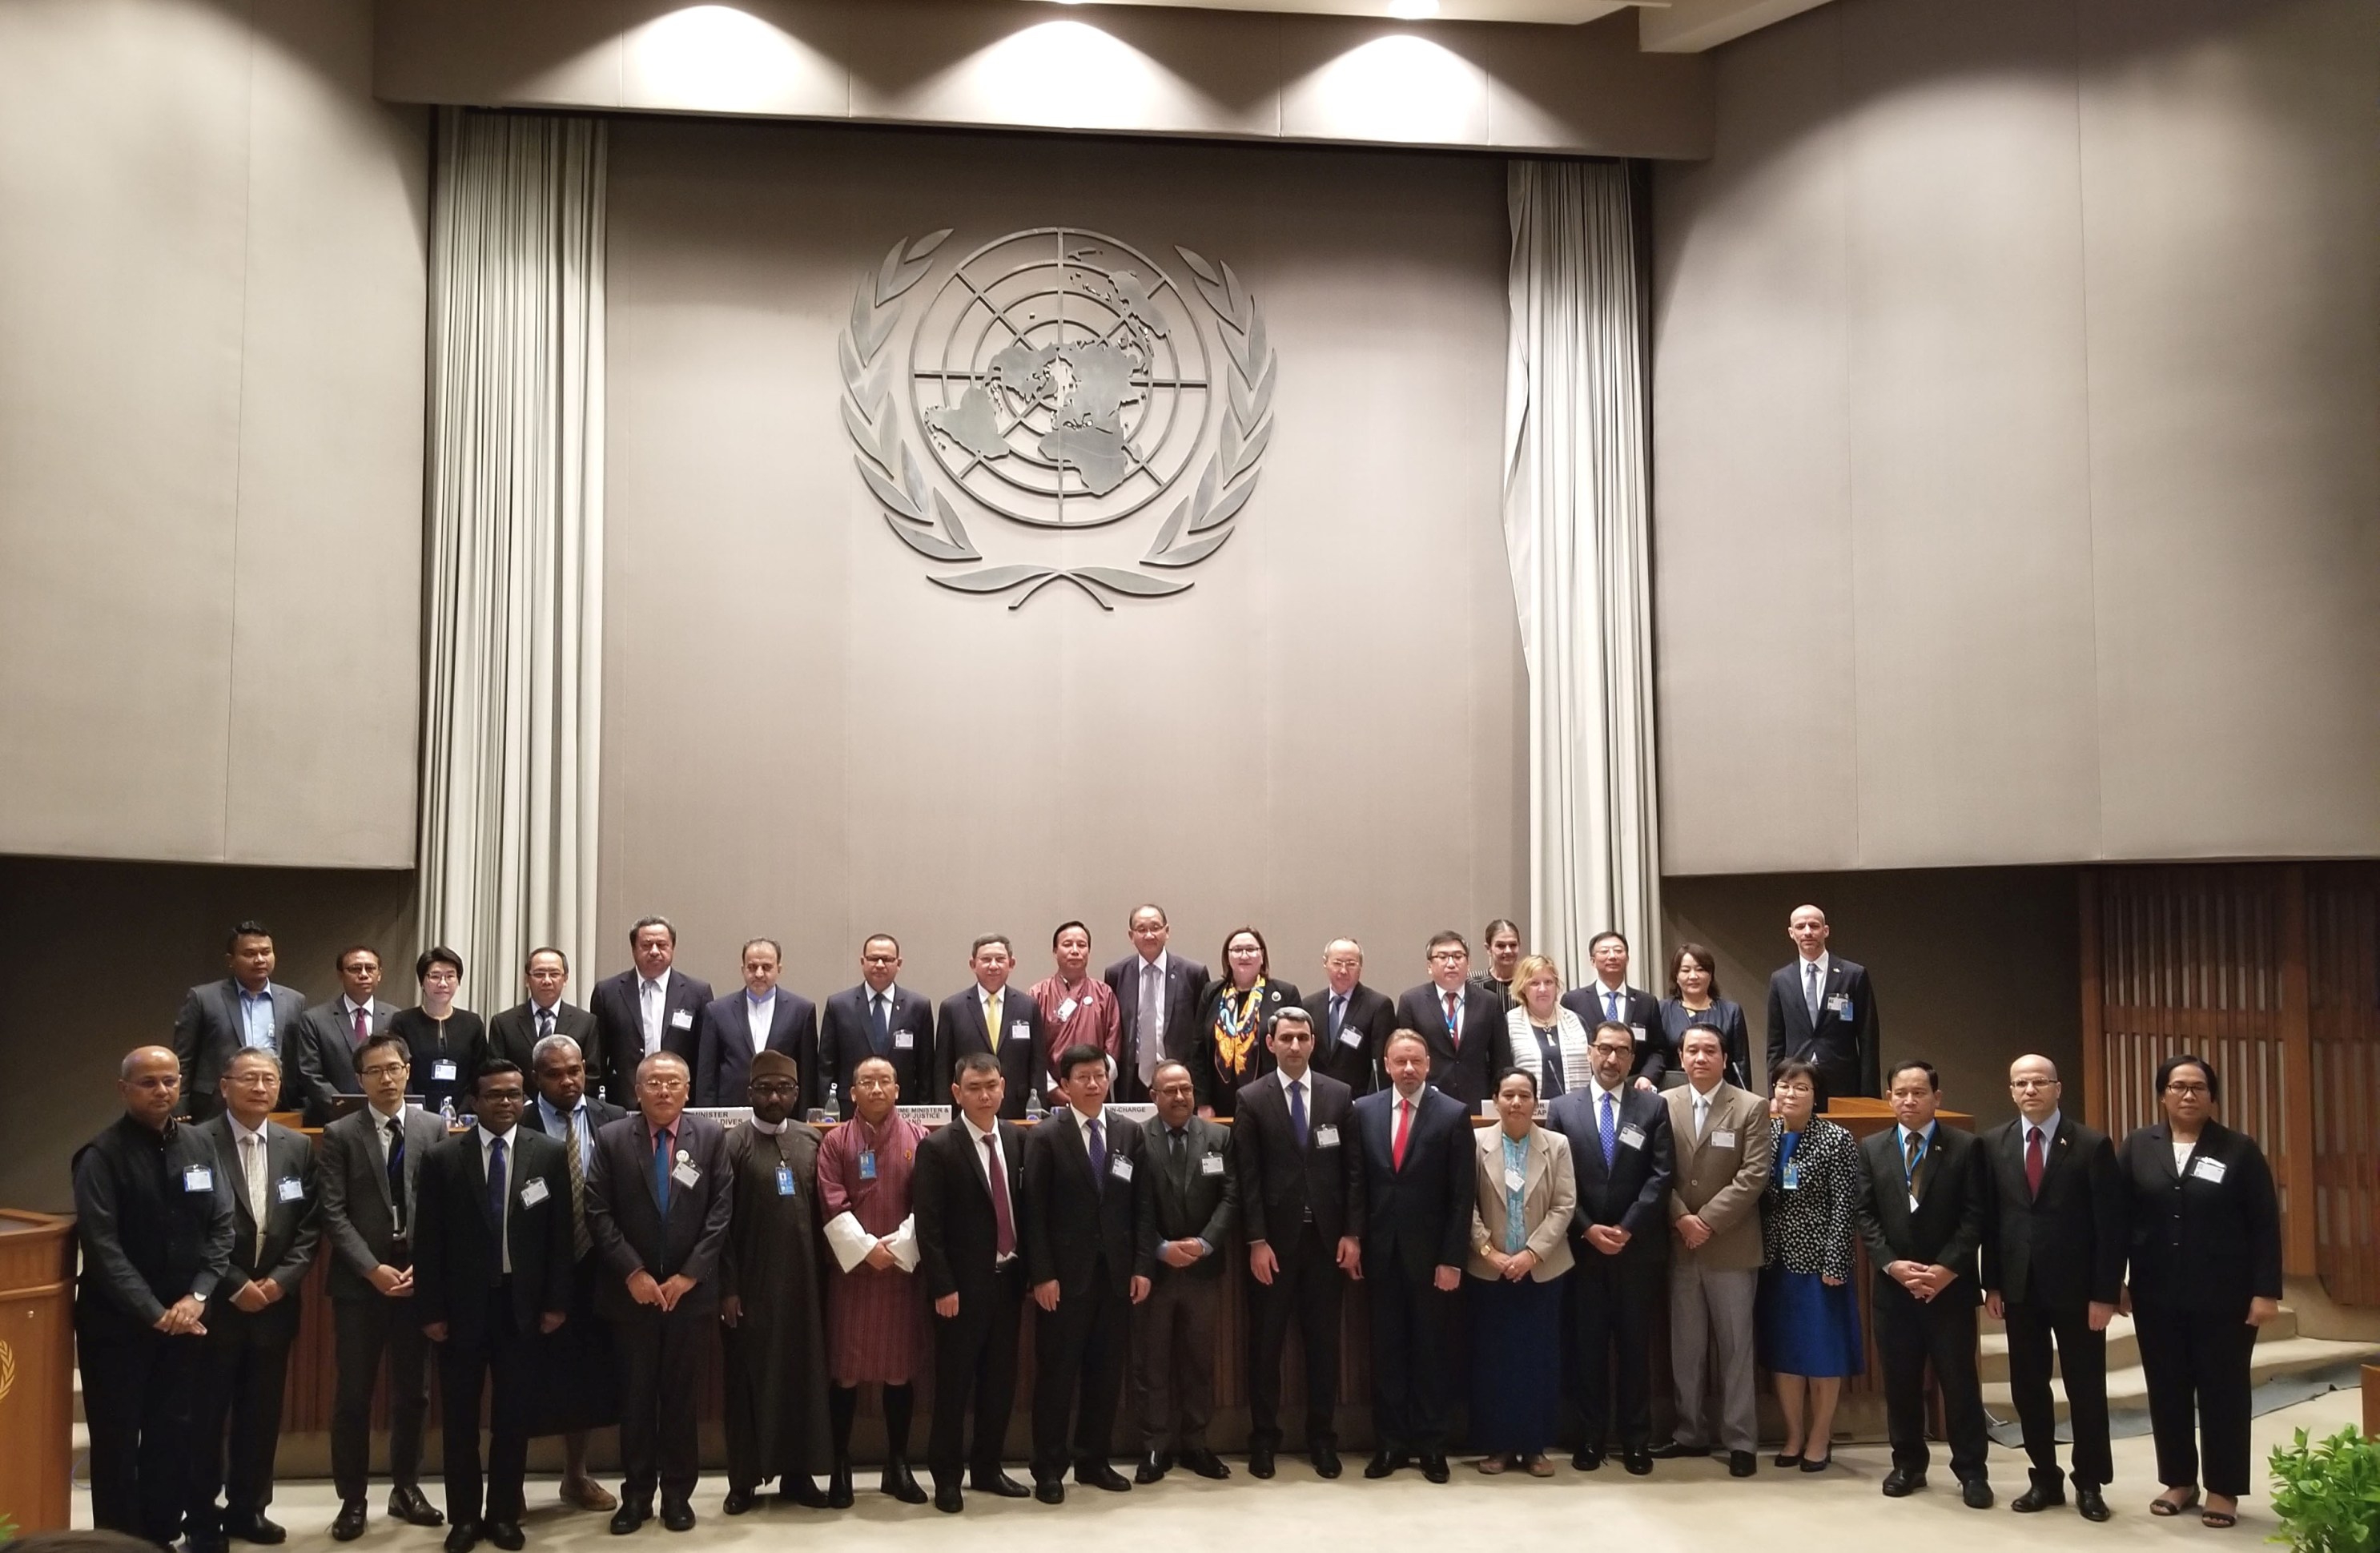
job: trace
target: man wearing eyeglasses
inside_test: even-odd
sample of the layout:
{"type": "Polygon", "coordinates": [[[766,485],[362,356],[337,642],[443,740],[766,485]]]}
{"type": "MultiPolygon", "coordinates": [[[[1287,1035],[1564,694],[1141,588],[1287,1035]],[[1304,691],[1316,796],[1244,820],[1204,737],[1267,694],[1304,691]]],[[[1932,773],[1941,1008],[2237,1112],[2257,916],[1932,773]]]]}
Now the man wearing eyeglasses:
{"type": "Polygon", "coordinates": [[[1458,932],[1444,929],[1431,939],[1427,949],[1430,981],[1404,992],[1396,1008],[1395,1027],[1412,1029],[1422,1035],[1431,1052],[1428,1084],[1461,1102],[1474,1115],[1492,1090],[1493,1076],[1511,1066],[1504,1011],[1500,994],[1469,982],[1470,956],[1467,943],[1458,932]]]}
{"type": "Polygon", "coordinates": [[[935,1025],[932,1003],[921,994],[896,983],[903,963],[899,941],[888,934],[876,934],[864,940],[861,956],[862,983],[831,995],[824,1003],[817,1062],[808,1073],[811,1104],[821,1104],[830,1083],[837,1095],[840,1120],[853,1115],[856,1074],[861,1062],[879,1058],[892,1067],[900,1105],[944,1104],[947,1098],[931,1093],[935,1025]]]}

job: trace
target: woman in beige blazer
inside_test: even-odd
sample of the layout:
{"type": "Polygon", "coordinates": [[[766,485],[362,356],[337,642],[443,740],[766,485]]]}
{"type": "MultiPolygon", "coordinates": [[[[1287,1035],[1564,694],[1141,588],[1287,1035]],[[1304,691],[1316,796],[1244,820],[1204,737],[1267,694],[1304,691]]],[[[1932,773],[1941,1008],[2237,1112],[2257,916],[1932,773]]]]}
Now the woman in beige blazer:
{"type": "Polygon", "coordinates": [[[1475,1204],[1468,1267],[1472,1349],[1471,1446],[1484,1452],[1480,1471],[1497,1474],[1516,1464],[1541,1477],[1553,1474],[1545,1454],[1558,1432],[1563,1279],[1573,1264],[1567,1233],[1576,1207],[1576,1186],[1567,1138],[1535,1122],[1538,1086],[1532,1073],[1516,1068],[1501,1077],[1494,1095],[1500,1125],[1475,1133],[1475,1204]]]}

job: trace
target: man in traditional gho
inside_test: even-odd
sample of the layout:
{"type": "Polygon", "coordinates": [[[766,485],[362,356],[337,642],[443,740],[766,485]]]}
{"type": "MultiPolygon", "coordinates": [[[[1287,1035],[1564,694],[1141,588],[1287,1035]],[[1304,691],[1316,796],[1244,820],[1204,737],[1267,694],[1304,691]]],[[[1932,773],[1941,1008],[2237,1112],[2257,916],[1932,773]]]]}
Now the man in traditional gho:
{"type": "Polygon", "coordinates": [[[899,1077],[891,1061],[871,1055],[852,1072],[853,1118],[828,1134],[818,1159],[820,1201],[830,1253],[827,1326],[833,1463],[828,1503],[841,1509],[854,1502],[851,1437],[862,1384],[880,1384],[887,1446],[880,1488],[903,1502],[925,1503],[927,1496],[907,1464],[916,1374],[923,1346],[923,1287],[915,1275],[918,1256],[910,1185],[916,1153],[926,1133],[897,1113],[899,1077]]]}

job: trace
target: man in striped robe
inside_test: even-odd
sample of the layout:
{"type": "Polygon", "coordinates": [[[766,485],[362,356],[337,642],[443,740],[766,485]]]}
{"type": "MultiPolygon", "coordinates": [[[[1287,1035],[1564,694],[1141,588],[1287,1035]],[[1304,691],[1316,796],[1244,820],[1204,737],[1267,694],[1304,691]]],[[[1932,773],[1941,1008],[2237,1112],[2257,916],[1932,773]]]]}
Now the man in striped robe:
{"type": "Polygon", "coordinates": [[[871,1055],[853,1070],[853,1118],[830,1132],[817,1157],[820,1200],[831,1257],[828,1288],[829,1407],[834,1451],[828,1502],[838,1509],[853,1503],[851,1438],[861,1384],[880,1384],[887,1444],[880,1489],[905,1503],[924,1503],[927,1498],[906,1462],[915,1399],[912,1383],[922,1346],[923,1296],[915,1272],[918,1257],[910,1192],[914,1159],[924,1131],[897,1115],[899,1079],[891,1062],[871,1055]]]}

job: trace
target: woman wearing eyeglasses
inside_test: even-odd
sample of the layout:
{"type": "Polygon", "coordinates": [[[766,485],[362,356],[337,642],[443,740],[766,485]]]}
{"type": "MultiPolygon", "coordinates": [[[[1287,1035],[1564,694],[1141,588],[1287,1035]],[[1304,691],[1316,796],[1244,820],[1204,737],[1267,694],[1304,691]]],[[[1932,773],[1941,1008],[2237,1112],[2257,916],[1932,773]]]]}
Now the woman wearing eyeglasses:
{"type": "Polygon", "coordinates": [[[1270,977],[1268,948],[1260,933],[1251,927],[1235,929],[1228,935],[1222,954],[1223,975],[1202,988],[1192,1037],[1191,1067],[1200,1117],[1229,1118],[1234,1113],[1238,1090],[1275,1066],[1267,1040],[1272,1017],[1285,1008],[1297,1008],[1301,995],[1293,985],[1270,977]]]}
{"type": "Polygon", "coordinates": [[[2221,1093],[2213,1065],[2196,1054],[2181,1054],[2162,1063],[2155,1081],[2166,1119],[2131,1134],[2119,1155],[2130,1192],[2130,1302],[2146,1385],[2162,1493],[2150,1503],[2152,1514],[2172,1518],[2199,1507],[2204,1467],[2202,1524],[2217,1528],[2236,1525],[2238,1498],[2250,1487],[2250,1361],[2259,1328],[2277,1315],[2283,1284],[2277,1200],[2270,1170],[2255,1140],[2213,1119],[2221,1093]]]}

